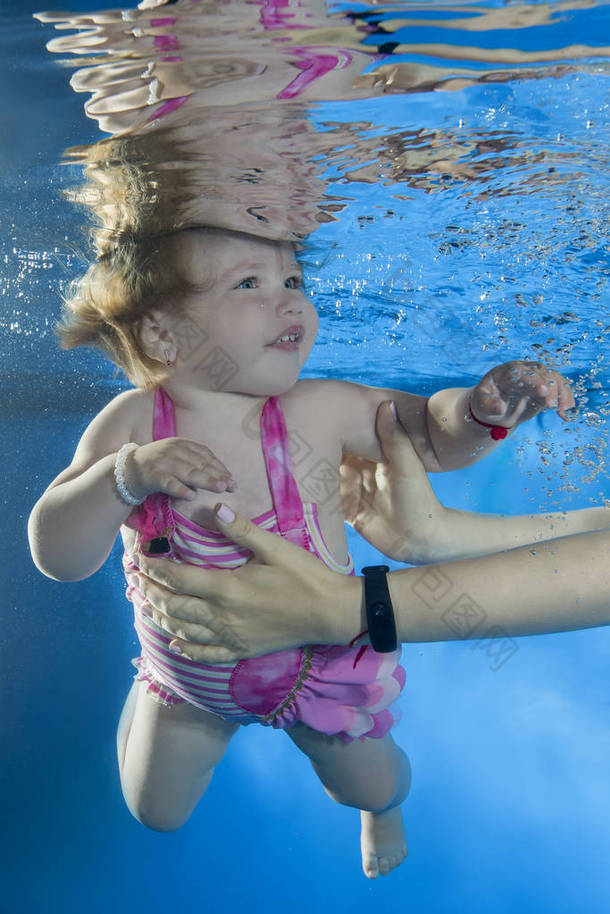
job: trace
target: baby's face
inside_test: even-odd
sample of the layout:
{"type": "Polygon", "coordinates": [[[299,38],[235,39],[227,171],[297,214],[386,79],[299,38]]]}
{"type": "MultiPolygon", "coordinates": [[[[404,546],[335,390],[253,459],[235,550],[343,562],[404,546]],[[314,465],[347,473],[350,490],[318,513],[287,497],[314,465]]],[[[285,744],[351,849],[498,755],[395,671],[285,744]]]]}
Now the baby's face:
{"type": "Polygon", "coordinates": [[[180,346],[179,369],[185,372],[185,378],[203,388],[263,396],[279,395],[294,385],[314,343],[318,326],[317,312],[303,292],[301,271],[291,244],[235,234],[189,231],[180,234],[176,254],[185,277],[194,288],[187,298],[187,316],[192,325],[180,346]]]}

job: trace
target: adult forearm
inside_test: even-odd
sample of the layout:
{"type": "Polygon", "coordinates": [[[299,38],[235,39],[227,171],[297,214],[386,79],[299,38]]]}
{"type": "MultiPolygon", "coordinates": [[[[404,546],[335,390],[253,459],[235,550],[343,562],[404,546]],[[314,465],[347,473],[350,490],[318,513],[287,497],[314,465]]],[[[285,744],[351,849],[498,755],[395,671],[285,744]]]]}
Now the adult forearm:
{"type": "Polygon", "coordinates": [[[77,477],[48,489],[33,508],[28,525],[28,533],[33,560],[38,568],[47,576],[63,581],[76,581],[90,576],[102,565],[111,550],[121,525],[133,509],[124,503],[116,491],[113,472],[116,455],[112,454],[98,461],[77,477]]]}
{"type": "Polygon", "coordinates": [[[436,503],[432,512],[420,520],[417,532],[422,541],[417,560],[406,556],[403,560],[419,564],[437,561],[449,561],[482,556],[572,535],[610,528],[610,508],[602,507],[544,514],[524,515],[505,515],[481,514],[444,508],[436,503]],[[430,532],[427,536],[426,522],[430,523],[430,532]]]}
{"type": "MultiPolygon", "coordinates": [[[[490,556],[394,571],[388,575],[390,593],[395,611],[399,640],[405,642],[471,639],[490,636],[490,631],[499,637],[551,633],[610,624],[610,530],[597,532],[571,536],[490,556]]],[[[340,633],[335,622],[328,625],[328,637],[341,635],[341,643],[347,643],[360,631],[366,629],[361,580],[352,578],[342,589],[340,633]]]]}

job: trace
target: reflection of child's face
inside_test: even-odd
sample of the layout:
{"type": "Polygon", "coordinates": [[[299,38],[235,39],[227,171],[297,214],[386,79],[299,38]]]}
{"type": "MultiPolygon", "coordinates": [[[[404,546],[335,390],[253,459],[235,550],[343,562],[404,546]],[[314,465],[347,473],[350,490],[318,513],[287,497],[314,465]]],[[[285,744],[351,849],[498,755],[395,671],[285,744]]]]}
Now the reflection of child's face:
{"type": "Polygon", "coordinates": [[[203,359],[201,346],[186,360],[180,353],[180,369],[197,377],[190,380],[203,388],[267,396],[283,393],[294,385],[314,343],[318,326],[318,317],[313,305],[304,295],[301,284],[301,271],[291,244],[239,235],[186,232],[181,235],[177,254],[187,281],[203,291],[188,293],[187,315],[206,336],[203,359]],[[230,368],[225,381],[217,385],[219,375],[205,370],[215,359],[226,359],[230,368]],[[294,339],[280,340],[289,335],[294,339]]]}

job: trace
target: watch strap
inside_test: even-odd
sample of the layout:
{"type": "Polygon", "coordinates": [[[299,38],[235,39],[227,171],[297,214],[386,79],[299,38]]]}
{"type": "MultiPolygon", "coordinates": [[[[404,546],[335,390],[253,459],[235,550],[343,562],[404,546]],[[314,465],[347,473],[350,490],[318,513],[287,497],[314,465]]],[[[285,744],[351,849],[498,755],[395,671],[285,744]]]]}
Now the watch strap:
{"type": "Polygon", "coordinates": [[[388,653],[397,649],[397,635],[393,608],[389,592],[386,574],[391,570],[385,565],[363,567],[362,572],[364,579],[365,602],[368,631],[372,648],[379,653],[388,653]]]}

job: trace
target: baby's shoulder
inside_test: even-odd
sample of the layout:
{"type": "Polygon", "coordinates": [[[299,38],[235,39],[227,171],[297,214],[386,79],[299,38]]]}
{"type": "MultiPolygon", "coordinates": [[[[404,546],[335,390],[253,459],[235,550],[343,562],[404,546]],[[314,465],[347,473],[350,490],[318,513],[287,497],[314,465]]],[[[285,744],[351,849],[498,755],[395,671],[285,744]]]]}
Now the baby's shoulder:
{"type": "Polygon", "coordinates": [[[117,417],[123,425],[131,426],[130,440],[142,444],[150,442],[153,437],[153,424],[155,392],[138,389],[130,389],[117,396],[109,405],[116,404],[117,417]]]}
{"type": "Polygon", "coordinates": [[[124,433],[127,428],[131,428],[133,436],[137,439],[139,432],[141,437],[150,438],[150,430],[152,426],[154,403],[154,392],[137,389],[129,389],[115,396],[100,412],[94,421],[101,427],[108,428],[120,426],[124,433]]]}
{"type": "Polygon", "coordinates": [[[154,393],[136,389],[129,389],[116,396],[92,419],[80,442],[95,452],[109,448],[111,452],[118,441],[123,443],[134,441],[139,444],[148,443],[152,438],[152,425],[154,402],[154,393]]]}

